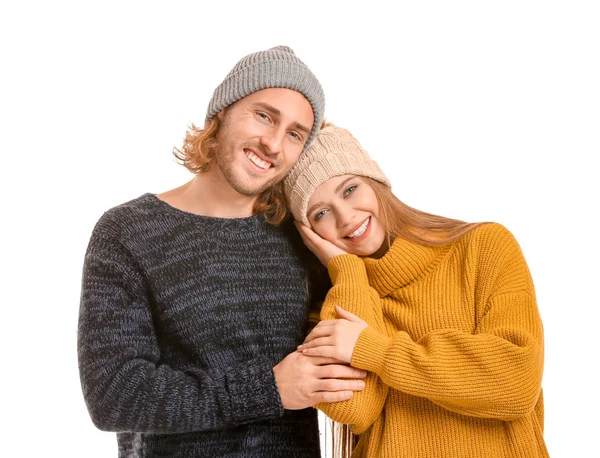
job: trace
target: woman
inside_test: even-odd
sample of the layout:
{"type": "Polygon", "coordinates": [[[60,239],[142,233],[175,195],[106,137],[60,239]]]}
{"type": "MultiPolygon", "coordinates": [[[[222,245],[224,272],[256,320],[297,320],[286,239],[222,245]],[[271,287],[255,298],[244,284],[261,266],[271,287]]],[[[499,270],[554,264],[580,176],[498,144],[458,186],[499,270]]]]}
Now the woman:
{"type": "MultiPolygon", "coordinates": [[[[307,355],[332,357],[368,371],[367,387],[348,401],[316,406],[337,422],[348,424],[359,440],[351,456],[364,457],[548,457],[543,437],[543,402],[541,384],[543,365],[543,332],[531,277],[518,243],[507,229],[496,223],[471,224],[418,211],[403,204],[391,192],[389,181],[352,135],[344,129],[329,125],[323,128],[314,144],[304,152],[285,180],[286,196],[304,241],[327,268],[333,285],[321,309],[321,320],[298,349],[307,355]]],[[[342,433],[341,455],[346,455],[356,441],[342,433]]]]}

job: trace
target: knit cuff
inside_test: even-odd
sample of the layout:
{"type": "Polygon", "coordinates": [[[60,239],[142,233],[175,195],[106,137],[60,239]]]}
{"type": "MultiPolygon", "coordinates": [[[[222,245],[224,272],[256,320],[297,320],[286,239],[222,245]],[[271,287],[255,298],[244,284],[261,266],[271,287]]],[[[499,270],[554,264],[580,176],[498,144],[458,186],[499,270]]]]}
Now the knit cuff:
{"type": "Polygon", "coordinates": [[[378,332],[371,326],[363,330],[358,339],[352,355],[351,366],[362,369],[381,375],[383,371],[385,363],[385,355],[394,340],[378,332]]]}
{"type": "Polygon", "coordinates": [[[368,285],[368,277],[364,263],[358,256],[349,254],[344,254],[333,257],[329,262],[327,266],[328,271],[333,285],[344,282],[357,285],[360,284],[364,284],[368,285]]]}
{"type": "Polygon", "coordinates": [[[263,358],[250,361],[241,367],[237,366],[226,371],[226,384],[231,407],[231,415],[235,423],[239,424],[252,422],[258,420],[265,420],[278,418],[282,416],[284,412],[272,367],[263,358]]]}

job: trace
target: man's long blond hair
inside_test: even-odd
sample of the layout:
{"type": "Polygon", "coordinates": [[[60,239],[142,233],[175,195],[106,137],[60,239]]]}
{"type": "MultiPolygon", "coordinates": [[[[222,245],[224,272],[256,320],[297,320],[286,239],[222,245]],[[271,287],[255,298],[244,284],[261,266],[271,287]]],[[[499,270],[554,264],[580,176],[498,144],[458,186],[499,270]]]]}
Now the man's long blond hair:
{"type": "MultiPolygon", "coordinates": [[[[181,149],[173,148],[173,154],[179,163],[184,166],[195,175],[207,171],[210,167],[218,148],[217,137],[221,124],[219,117],[215,116],[206,123],[203,129],[198,128],[192,123],[188,129],[181,149]]],[[[283,190],[283,186],[281,182],[272,186],[260,194],[254,205],[253,212],[257,214],[262,214],[269,223],[277,226],[282,224],[289,215],[283,190]]]]}

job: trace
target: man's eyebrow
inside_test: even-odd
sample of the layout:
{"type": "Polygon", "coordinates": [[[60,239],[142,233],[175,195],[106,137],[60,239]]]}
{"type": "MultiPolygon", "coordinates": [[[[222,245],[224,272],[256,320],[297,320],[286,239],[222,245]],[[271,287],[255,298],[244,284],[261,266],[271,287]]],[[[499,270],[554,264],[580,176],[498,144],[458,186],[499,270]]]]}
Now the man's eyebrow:
{"type": "MultiPolygon", "coordinates": [[[[343,186],[349,181],[357,177],[353,176],[350,176],[344,180],[336,187],[334,192],[336,193],[340,191],[343,186]]],[[[322,202],[318,202],[311,206],[307,211],[307,215],[311,214],[314,208],[323,205],[323,203],[322,202]]]]}
{"type": "MultiPolygon", "coordinates": [[[[275,107],[267,103],[263,102],[257,102],[252,105],[255,107],[260,108],[273,114],[277,116],[281,116],[281,111],[275,107]]],[[[298,122],[294,122],[292,125],[295,129],[301,131],[307,135],[311,133],[311,129],[298,122]]]]}
{"type": "Polygon", "coordinates": [[[263,102],[256,102],[252,105],[254,106],[270,112],[275,115],[279,116],[281,115],[281,111],[275,107],[267,103],[263,102]]]}
{"type": "Polygon", "coordinates": [[[303,125],[297,122],[294,122],[293,125],[294,126],[296,130],[302,131],[304,134],[309,135],[311,131],[310,129],[303,125]]]}

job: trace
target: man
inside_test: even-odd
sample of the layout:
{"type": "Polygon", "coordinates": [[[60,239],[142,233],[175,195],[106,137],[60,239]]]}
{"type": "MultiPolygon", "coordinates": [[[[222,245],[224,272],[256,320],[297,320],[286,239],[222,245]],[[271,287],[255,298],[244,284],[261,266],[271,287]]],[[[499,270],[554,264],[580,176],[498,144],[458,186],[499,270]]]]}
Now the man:
{"type": "Polygon", "coordinates": [[[117,432],[119,456],[159,457],[320,457],[317,413],[309,407],[317,403],[345,400],[364,387],[364,372],[328,359],[307,357],[295,351],[306,335],[308,297],[306,251],[289,224],[275,225],[284,221],[284,203],[279,183],[316,133],[323,117],[324,99],[319,81],[290,48],[281,46],[247,56],[240,60],[213,94],[203,131],[192,126],[182,149],[174,154],[196,175],[189,183],[160,195],[147,194],[106,212],[94,229],[85,258],[79,323],[78,350],[83,394],[93,421],[100,429],[117,432]]]}

